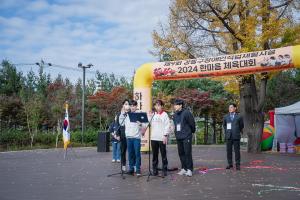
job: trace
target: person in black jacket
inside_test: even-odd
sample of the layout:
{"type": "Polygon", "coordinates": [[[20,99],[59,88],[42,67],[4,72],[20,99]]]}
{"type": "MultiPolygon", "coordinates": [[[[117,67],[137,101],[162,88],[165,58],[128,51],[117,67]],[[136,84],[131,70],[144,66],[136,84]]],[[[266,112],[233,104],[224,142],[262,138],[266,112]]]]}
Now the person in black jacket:
{"type": "Polygon", "coordinates": [[[116,128],[116,139],[120,141],[121,157],[122,171],[126,171],[126,156],[127,146],[127,142],[125,134],[125,118],[129,116],[127,114],[130,110],[129,100],[127,99],[125,99],[122,104],[122,108],[120,113],[118,115],[117,113],[116,128]]]}
{"type": "Polygon", "coordinates": [[[109,131],[112,137],[111,136],[112,149],[112,153],[113,159],[112,157],[112,162],[120,162],[120,141],[117,140],[115,136],[115,131],[117,128],[116,119],[117,121],[117,115],[114,120],[110,125],[109,127],[109,131]]]}
{"type": "Polygon", "coordinates": [[[177,142],[178,152],[180,158],[181,164],[181,171],[177,174],[181,175],[192,176],[193,169],[192,148],[192,140],[193,134],[195,131],[195,122],[194,118],[192,114],[189,110],[184,108],[184,101],[180,99],[176,99],[174,102],[174,106],[175,112],[173,118],[174,123],[175,127],[175,134],[177,142]]]}
{"type": "Polygon", "coordinates": [[[235,112],[237,108],[235,104],[230,104],[229,107],[229,112],[228,114],[224,116],[223,122],[223,126],[225,133],[227,156],[228,165],[225,169],[229,169],[233,168],[232,153],[232,148],[234,145],[236,170],[240,170],[240,143],[241,133],[244,127],[243,119],[240,115],[235,112]]]}

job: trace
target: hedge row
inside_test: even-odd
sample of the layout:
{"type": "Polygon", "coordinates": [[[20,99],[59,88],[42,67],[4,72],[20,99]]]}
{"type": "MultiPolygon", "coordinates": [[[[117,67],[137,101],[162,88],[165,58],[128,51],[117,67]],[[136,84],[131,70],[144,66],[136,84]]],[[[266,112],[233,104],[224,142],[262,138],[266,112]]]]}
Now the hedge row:
{"type": "MultiPolygon", "coordinates": [[[[0,146],[4,149],[8,149],[10,145],[11,146],[23,148],[22,147],[30,146],[31,140],[30,134],[28,132],[19,130],[11,129],[7,129],[9,130],[2,130],[0,134],[0,146]]],[[[33,145],[36,146],[55,147],[56,141],[56,134],[44,132],[39,132],[34,136],[33,145]]],[[[97,143],[97,139],[98,131],[93,129],[89,129],[84,132],[83,139],[84,144],[82,146],[95,146],[97,143]]],[[[82,137],[81,131],[73,131],[75,132],[71,132],[71,142],[75,144],[75,146],[81,146],[82,137]]],[[[62,145],[62,134],[59,134],[58,139],[60,148],[62,145]]]]}

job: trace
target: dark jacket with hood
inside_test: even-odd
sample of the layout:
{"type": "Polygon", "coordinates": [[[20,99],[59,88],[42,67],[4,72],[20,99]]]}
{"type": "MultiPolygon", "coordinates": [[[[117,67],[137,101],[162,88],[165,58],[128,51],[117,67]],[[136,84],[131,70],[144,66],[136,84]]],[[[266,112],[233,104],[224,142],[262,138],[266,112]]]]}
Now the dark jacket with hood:
{"type": "Polygon", "coordinates": [[[117,130],[117,125],[115,121],[113,121],[109,126],[109,131],[111,135],[111,142],[118,142],[118,140],[116,140],[113,136],[115,133],[116,128],[117,130]]]}
{"type": "Polygon", "coordinates": [[[190,140],[192,137],[192,135],[195,131],[196,130],[195,125],[195,121],[193,116],[191,112],[187,109],[183,108],[183,109],[174,113],[173,119],[175,127],[175,135],[177,140],[181,140],[189,138],[190,140]],[[180,130],[177,129],[180,127],[180,130]]]}

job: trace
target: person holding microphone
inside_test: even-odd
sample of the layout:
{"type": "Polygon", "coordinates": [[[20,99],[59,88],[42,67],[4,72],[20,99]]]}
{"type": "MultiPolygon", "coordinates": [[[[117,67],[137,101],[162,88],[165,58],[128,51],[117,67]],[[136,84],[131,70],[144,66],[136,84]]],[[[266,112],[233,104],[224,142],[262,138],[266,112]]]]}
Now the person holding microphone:
{"type": "Polygon", "coordinates": [[[115,135],[113,135],[116,140],[120,141],[121,158],[122,170],[124,173],[126,170],[126,157],[127,145],[127,141],[125,133],[125,120],[127,117],[129,111],[130,113],[130,109],[129,100],[127,99],[125,99],[122,104],[121,112],[117,114],[116,125],[116,131],[115,135]]]}

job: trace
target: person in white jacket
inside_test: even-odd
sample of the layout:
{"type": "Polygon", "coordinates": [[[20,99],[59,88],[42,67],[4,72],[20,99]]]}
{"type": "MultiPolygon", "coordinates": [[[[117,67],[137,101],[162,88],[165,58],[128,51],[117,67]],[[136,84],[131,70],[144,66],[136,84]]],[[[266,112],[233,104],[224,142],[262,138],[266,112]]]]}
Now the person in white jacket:
{"type": "Polygon", "coordinates": [[[160,149],[162,160],[162,176],[166,176],[167,174],[168,164],[166,148],[167,141],[170,128],[170,120],[167,113],[163,110],[163,108],[164,104],[162,100],[156,100],[154,104],[155,112],[149,114],[152,119],[151,124],[151,146],[153,155],[152,159],[152,163],[153,175],[156,176],[158,175],[158,157],[159,151],[160,149]]]}
{"type": "MultiPolygon", "coordinates": [[[[145,131],[145,127],[146,125],[140,122],[131,122],[128,116],[125,120],[125,133],[127,141],[127,146],[129,163],[129,167],[128,174],[132,174],[133,175],[135,170],[137,177],[141,176],[141,155],[140,151],[141,147],[141,137],[144,135],[145,131]]],[[[130,104],[130,111],[131,113],[138,112],[137,109],[137,101],[131,99],[130,104]]]]}

